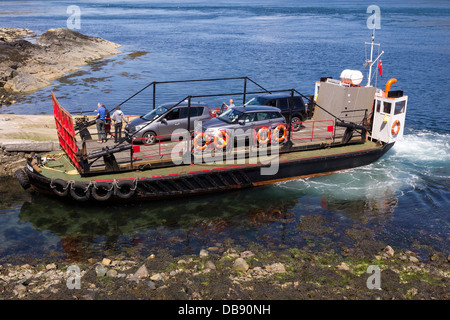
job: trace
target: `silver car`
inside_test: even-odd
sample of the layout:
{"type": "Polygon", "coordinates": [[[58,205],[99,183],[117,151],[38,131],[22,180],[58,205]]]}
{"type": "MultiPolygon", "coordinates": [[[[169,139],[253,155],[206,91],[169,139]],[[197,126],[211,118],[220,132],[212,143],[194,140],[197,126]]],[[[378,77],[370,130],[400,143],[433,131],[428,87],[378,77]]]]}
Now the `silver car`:
{"type": "Polygon", "coordinates": [[[248,141],[259,136],[258,133],[262,130],[266,130],[265,138],[269,141],[271,137],[270,136],[269,130],[273,130],[280,126],[284,128],[281,132],[277,129],[277,137],[275,137],[279,142],[284,141],[287,134],[287,126],[286,121],[279,108],[268,106],[252,105],[250,106],[239,106],[229,109],[218,117],[205,122],[202,127],[203,131],[212,137],[220,131],[224,130],[230,133],[236,143],[239,140],[244,140],[248,141]],[[279,139],[278,133],[283,135],[283,139],[279,139]]]}
{"type": "MultiPolygon", "coordinates": [[[[156,143],[156,137],[160,136],[161,140],[170,140],[174,130],[179,129],[188,129],[188,103],[186,101],[174,107],[175,103],[167,103],[157,107],[155,109],[144,115],[132,120],[125,128],[125,133],[133,139],[137,139],[146,144],[156,143]]],[[[190,131],[194,132],[194,121],[200,121],[205,122],[210,119],[212,116],[210,109],[206,104],[198,102],[191,102],[190,109],[190,131]]]]}

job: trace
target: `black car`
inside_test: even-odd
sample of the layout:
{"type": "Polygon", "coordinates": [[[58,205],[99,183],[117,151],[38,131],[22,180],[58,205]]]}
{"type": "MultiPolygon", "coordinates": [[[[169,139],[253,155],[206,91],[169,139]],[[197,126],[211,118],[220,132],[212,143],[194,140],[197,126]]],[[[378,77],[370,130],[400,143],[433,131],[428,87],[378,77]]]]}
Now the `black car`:
{"type": "MultiPolygon", "coordinates": [[[[246,105],[265,105],[269,106],[276,107],[281,110],[282,113],[288,122],[289,117],[291,98],[291,94],[269,94],[271,93],[262,95],[256,97],[247,102],[246,105]]],[[[297,123],[307,120],[309,117],[308,109],[305,104],[303,100],[300,96],[293,96],[292,115],[291,122],[294,123],[293,130],[298,129],[301,125],[297,123]]]]}

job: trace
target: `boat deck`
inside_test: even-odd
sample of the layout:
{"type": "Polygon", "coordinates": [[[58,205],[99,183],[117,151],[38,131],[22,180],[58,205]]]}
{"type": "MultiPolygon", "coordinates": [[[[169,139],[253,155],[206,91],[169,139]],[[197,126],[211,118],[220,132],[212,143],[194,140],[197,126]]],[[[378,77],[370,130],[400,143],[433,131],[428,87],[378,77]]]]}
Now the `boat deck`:
{"type": "MultiPolygon", "coordinates": [[[[284,153],[277,155],[271,155],[263,157],[255,157],[236,159],[224,161],[218,161],[211,163],[196,163],[180,165],[176,165],[145,170],[139,170],[115,173],[107,173],[94,177],[82,177],[65,155],[64,152],[54,152],[47,155],[48,158],[54,158],[41,167],[41,174],[49,178],[56,179],[84,181],[98,180],[148,178],[175,175],[185,174],[215,170],[225,170],[229,168],[243,166],[256,166],[267,165],[278,158],[279,163],[303,159],[343,154],[381,148],[374,142],[367,140],[363,143],[355,143],[342,146],[329,147],[311,150],[306,150],[284,153]]],[[[124,152],[129,157],[130,152],[124,152]]],[[[97,144],[97,141],[91,142],[97,144]]],[[[99,148],[102,145],[98,144],[99,148]]]]}
{"type": "MultiPolygon", "coordinates": [[[[129,149],[114,154],[116,160],[119,166],[123,168],[129,165],[131,160],[135,166],[153,165],[170,162],[181,162],[181,151],[178,156],[171,151],[176,150],[181,150],[185,151],[187,144],[179,141],[162,140],[163,138],[170,139],[170,137],[162,137],[155,144],[141,144],[137,141],[133,141],[134,151],[132,155],[129,149]]],[[[329,145],[334,141],[341,141],[346,128],[335,127],[336,131],[334,132],[329,129],[334,122],[330,121],[306,121],[301,123],[301,130],[291,132],[291,140],[293,148],[300,147],[308,147],[320,145],[329,145]]],[[[95,138],[86,141],[87,154],[99,152],[106,148],[111,149],[117,145],[110,136],[106,143],[99,143],[95,138]]],[[[251,153],[259,153],[258,148],[252,145],[251,147],[247,145],[245,146],[235,146],[232,151],[235,158],[242,158],[251,153]]],[[[91,172],[102,172],[106,168],[102,157],[100,157],[91,164],[91,172]]],[[[354,143],[361,141],[361,136],[355,136],[349,141],[354,143]]],[[[214,156],[214,152],[208,149],[203,152],[203,156],[208,155],[214,156]]],[[[77,142],[78,149],[82,149],[82,142],[77,142]]],[[[97,136],[95,130],[93,136],[97,136]]]]}

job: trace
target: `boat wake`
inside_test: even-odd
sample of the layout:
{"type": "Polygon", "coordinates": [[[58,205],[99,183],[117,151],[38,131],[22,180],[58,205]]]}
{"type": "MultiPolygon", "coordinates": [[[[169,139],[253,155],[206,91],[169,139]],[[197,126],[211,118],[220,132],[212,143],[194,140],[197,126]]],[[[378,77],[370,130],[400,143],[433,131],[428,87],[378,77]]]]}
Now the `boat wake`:
{"type": "Polygon", "coordinates": [[[325,176],[308,178],[279,183],[277,187],[301,190],[311,195],[325,196],[342,200],[371,199],[383,198],[389,195],[401,196],[407,193],[419,192],[422,198],[432,199],[435,206],[437,202],[443,205],[448,202],[448,189],[450,185],[450,134],[440,134],[428,131],[416,131],[404,135],[403,139],[396,142],[393,148],[383,157],[376,162],[366,166],[352,169],[325,176]]]}

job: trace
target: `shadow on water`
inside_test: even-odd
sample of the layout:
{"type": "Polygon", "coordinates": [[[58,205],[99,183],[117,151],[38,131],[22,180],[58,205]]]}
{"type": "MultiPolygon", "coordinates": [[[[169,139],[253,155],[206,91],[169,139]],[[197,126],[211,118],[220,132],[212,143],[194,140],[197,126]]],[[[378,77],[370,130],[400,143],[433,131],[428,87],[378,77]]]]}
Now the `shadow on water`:
{"type": "MultiPolygon", "coordinates": [[[[287,190],[273,185],[249,190],[242,190],[223,194],[150,202],[119,204],[82,204],[67,202],[41,195],[34,196],[23,204],[18,215],[20,223],[31,224],[33,231],[41,234],[50,234],[60,242],[52,248],[72,261],[113,254],[138,255],[147,256],[159,249],[167,249],[174,255],[197,253],[203,248],[233,246],[238,245],[245,246],[251,243],[256,243],[270,249],[278,250],[293,247],[307,246],[315,250],[341,249],[345,247],[354,247],[356,243],[364,240],[375,241],[377,229],[390,221],[398,200],[393,195],[391,199],[375,200],[340,200],[307,194],[297,189],[287,190]]],[[[45,246],[45,240],[35,242],[37,246],[45,246]]],[[[33,244],[27,250],[32,251],[33,244]]],[[[378,246],[372,250],[379,250],[378,246]]]]}

